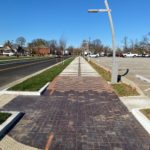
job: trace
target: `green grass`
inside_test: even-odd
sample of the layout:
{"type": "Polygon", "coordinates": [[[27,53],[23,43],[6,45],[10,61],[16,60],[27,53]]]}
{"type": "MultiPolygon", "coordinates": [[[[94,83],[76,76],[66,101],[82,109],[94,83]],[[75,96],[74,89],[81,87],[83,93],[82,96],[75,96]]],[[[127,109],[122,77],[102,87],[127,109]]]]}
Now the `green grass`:
{"type": "Polygon", "coordinates": [[[0,112],[0,124],[1,124],[8,119],[11,115],[10,113],[6,113],[0,112]]]}
{"type": "Polygon", "coordinates": [[[150,118],[150,109],[142,109],[144,110],[140,110],[149,120],[150,118]]]}
{"type": "Polygon", "coordinates": [[[107,81],[111,81],[111,73],[107,71],[98,65],[91,61],[89,62],[94,69],[107,81]]]}
{"type": "MultiPolygon", "coordinates": [[[[111,85],[117,95],[121,97],[124,96],[135,96],[139,95],[135,88],[132,88],[131,86],[121,82],[118,84],[113,84],[111,85]]],[[[103,68],[93,62],[89,61],[91,62],[89,62],[94,69],[102,76],[105,80],[110,82],[111,80],[111,73],[108,71],[107,71],[103,68]]]]}
{"type": "Polygon", "coordinates": [[[42,73],[28,79],[19,84],[14,86],[15,87],[13,87],[8,90],[19,91],[37,91],[46,84],[46,83],[51,81],[58,75],[70,64],[73,59],[74,58],[70,58],[70,59],[65,60],[63,65],[62,63],[55,66],[47,70],[42,73]]]}
{"type": "Polygon", "coordinates": [[[114,90],[118,96],[135,96],[139,95],[135,88],[133,88],[129,85],[122,83],[118,84],[112,84],[112,86],[114,90]]]}
{"type": "Polygon", "coordinates": [[[20,59],[29,58],[33,58],[30,56],[21,56],[17,58],[17,56],[0,56],[0,60],[9,60],[13,59],[11,60],[16,59],[20,59]]]}
{"type": "Polygon", "coordinates": [[[33,56],[19,56],[18,58],[15,56],[9,56],[11,57],[4,56],[0,56],[0,63],[9,61],[13,61],[16,60],[14,61],[19,60],[29,59],[28,60],[40,59],[47,58],[45,57],[41,57],[37,56],[31,57],[33,56]]]}

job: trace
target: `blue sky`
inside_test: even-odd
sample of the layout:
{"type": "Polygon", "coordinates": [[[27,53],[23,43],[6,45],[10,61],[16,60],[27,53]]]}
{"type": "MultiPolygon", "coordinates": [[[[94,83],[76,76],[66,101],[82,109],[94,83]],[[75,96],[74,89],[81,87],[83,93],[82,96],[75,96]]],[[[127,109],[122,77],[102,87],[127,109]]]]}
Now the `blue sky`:
{"type": "MultiPolygon", "coordinates": [[[[91,38],[91,40],[98,38],[106,45],[111,45],[111,34],[109,26],[108,17],[106,13],[90,14],[86,11],[91,8],[104,8],[104,0],[1,0],[0,19],[0,44],[3,44],[6,40],[15,41],[18,36],[24,36],[28,42],[34,39],[39,38],[43,38],[47,40],[55,39],[58,40],[63,36],[67,40],[67,45],[80,46],[82,40],[91,38]]],[[[108,0],[112,10],[112,14],[115,28],[116,32],[117,45],[121,46],[121,42],[124,36],[128,36],[130,40],[131,39],[140,39],[146,34],[150,31],[150,10],[149,8],[150,4],[150,0],[108,0]]]]}

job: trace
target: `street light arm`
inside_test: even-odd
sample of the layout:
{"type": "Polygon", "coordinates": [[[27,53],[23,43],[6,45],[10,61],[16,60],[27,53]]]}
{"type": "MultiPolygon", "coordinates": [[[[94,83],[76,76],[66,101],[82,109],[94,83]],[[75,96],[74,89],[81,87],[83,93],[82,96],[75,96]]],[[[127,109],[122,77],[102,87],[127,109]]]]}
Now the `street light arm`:
{"type": "Polygon", "coordinates": [[[91,13],[106,12],[111,12],[111,10],[109,9],[89,9],[88,12],[91,13]]]}

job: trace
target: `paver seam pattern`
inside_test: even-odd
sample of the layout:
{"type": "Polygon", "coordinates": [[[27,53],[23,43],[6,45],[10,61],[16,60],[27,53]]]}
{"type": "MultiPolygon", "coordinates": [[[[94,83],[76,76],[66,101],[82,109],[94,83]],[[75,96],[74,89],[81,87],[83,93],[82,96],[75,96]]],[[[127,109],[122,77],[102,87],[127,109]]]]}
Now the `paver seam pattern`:
{"type": "Polygon", "coordinates": [[[54,83],[49,85],[48,89],[49,91],[53,91],[54,89],[61,92],[69,91],[71,90],[78,91],[82,92],[91,90],[96,91],[100,91],[104,90],[102,91],[108,90],[106,91],[111,92],[112,90],[110,86],[111,85],[106,84],[105,81],[104,81],[99,77],[70,77],[60,76],[59,78],[58,76],[54,83]],[[100,83],[102,84],[99,84],[100,83]]]}
{"type": "Polygon", "coordinates": [[[143,129],[139,124],[123,105],[113,93],[88,91],[89,92],[80,92],[71,91],[63,93],[61,92],[54,94],[50,97],[45,96],[41,97],[18,97],[4,108],[10,110],[16,110],[16,105],[18,106],[17,110],[21,111],[22,110],[26,112],[26,114],[23,118],[17,125],[9,134],[18,141],[28,145],[37,147],[42,149],[45,145],[49,135],[53,132],[54,134],[54,139],[51,148],[55,150],[60,149],[67,149],[70,140],[70,149],[85,150],[84,146],[89,148],[96,149],[95,145],[100,147],[105,146],[109,150],[114,146],[123,150],[131,150],[134,148],[137,150],[148,150],[149,137],[143,129]],[[125,149],[125,146],[129,148],[125,149]]]}

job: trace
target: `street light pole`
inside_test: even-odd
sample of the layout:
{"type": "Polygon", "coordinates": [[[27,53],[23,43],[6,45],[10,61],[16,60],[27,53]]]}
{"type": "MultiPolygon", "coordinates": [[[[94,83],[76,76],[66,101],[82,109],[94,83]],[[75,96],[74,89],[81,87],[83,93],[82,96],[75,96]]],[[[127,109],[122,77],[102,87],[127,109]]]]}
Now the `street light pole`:
{"type": "Polygon", "coordinates": [[[108,1],[106,0],[104,1],[106,8],[107,9],[96,9],[88,10],[88,12],[93,13],[103,12],[107,12],[108,14],[110,25],[111,30],[112,34],[112,42],[113,56],[112,71],[112,75],[111,82],[114,83],[112,84],[117,83],[118,70],[118,66],[116,60],[116,49],[115,36],[115,32],[112,18],[111,13],[111,9],[109,7],[108,1]]]}

